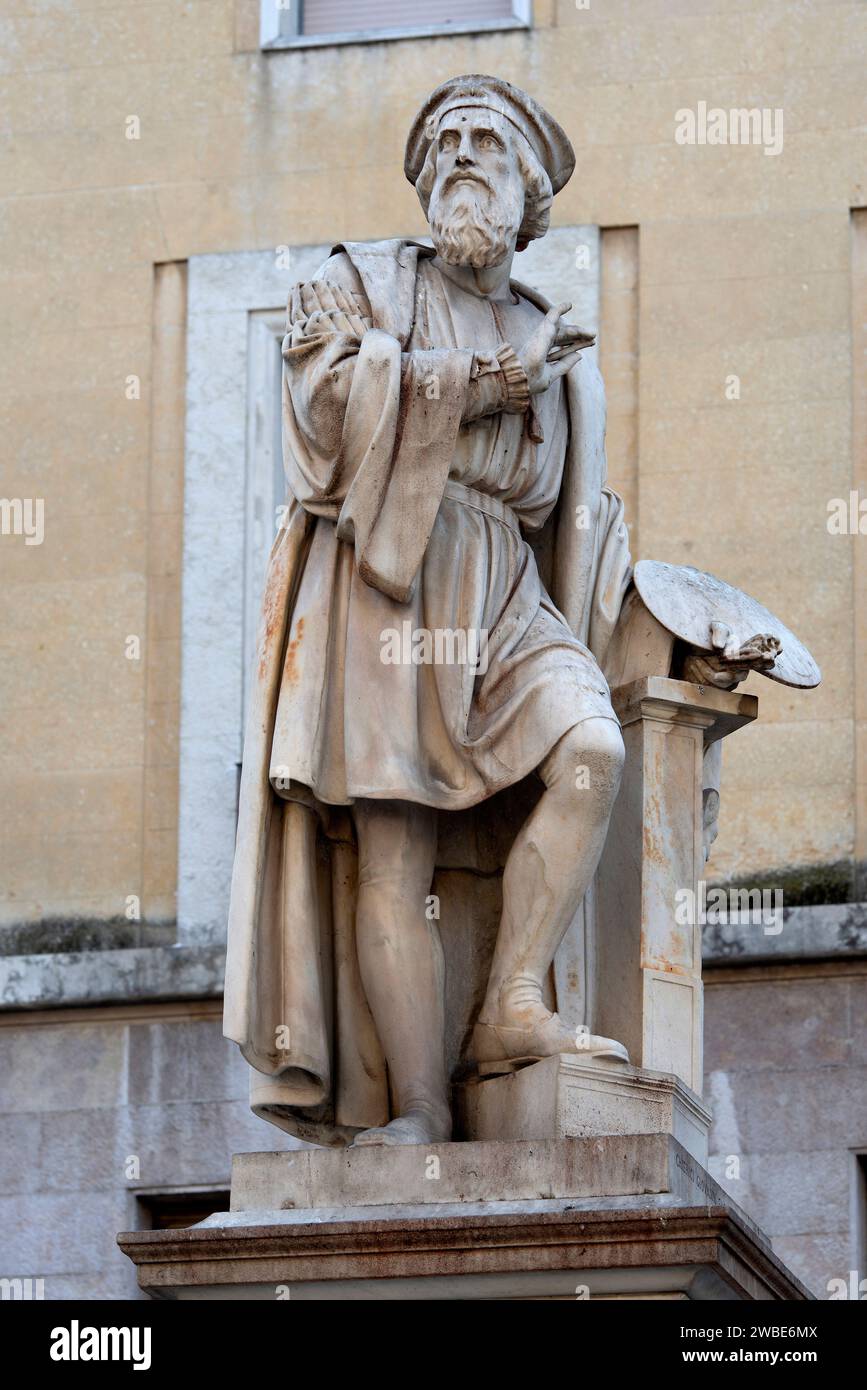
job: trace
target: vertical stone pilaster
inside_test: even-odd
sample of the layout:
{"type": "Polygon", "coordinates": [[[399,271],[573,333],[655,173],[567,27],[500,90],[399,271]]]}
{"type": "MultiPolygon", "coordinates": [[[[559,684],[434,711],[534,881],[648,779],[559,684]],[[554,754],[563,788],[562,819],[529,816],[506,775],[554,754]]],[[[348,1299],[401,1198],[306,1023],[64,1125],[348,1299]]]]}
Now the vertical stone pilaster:
{"type": "Polygon", "coordinates": [[[757,699],[653,675],[617,688],[612,694],[627,749],[626,767],[598,877],[599,907],[597,923],[598,998],[597,1031],[624,1042],[634,1066],[677,1075],[700,1096],[702,1088],[702,1037],[701,928],[695,913],[677,909],[685,889],[698,905],[703,866],[702,805],[704,747],[756,717],[757,699]]]}

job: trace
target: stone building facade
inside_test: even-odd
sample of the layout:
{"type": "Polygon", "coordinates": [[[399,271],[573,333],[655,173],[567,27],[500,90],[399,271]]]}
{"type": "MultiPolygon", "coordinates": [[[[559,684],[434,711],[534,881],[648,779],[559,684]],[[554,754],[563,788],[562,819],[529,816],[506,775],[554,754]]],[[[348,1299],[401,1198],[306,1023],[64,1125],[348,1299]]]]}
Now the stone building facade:
{"type": "Polygon", "coordinates": [[[485,0],[435,5],[241,0],[26,0],[0,18],[6,155],[3,162],[4,474],[0,560],[4,581],[2,873],[0,877],[0,1082],[4,1277],[43,1278],[45,1298],[135,1296],[131,1268],[113,1247],[116,1229],[188,1219],[222,1203],[232,1152],[285,1143],[248,1114],[244,1066],[219,1031],[222,947],[252,614],[279,497],[278,342],[287,289],[334,241],[425,233],[420,207],[402,175],[403,139],[422,97],[456,72],[497,72],[542,97],[574,139],[577,173],[554,204],[552,236],[517,259],[524,280],[567,290],[598,333],[609,398],[609,472],[627,504],[634,555],[699,565],[756,594],[796,630],[823,666],[823,685],[806,695],[752,676],[760,720],[726,742],[721,832],[710,867],[714,882],[783,891],[787,918],[778,936],[742,926],[707,931],[707,1097],[715,1112],[713,1171],[821,1298],[835,1279],[867,1279],[867,886],[867,500],[867,362],[867,5],[826,0],[485,0]],[[365,35],[339,33],[352,13],[371,26],[365,35]]]}

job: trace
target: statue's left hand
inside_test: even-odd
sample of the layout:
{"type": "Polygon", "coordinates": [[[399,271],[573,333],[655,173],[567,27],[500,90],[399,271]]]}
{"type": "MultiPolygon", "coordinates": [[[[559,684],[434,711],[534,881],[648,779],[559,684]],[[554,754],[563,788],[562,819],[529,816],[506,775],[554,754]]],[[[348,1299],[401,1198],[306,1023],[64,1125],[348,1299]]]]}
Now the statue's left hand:
{"type": "Polygon", "coordinates": [[[709,652],[696,648],[691,649],[683,663],[683,679],[698,684],[706,684],[722,689],[733,689],[753,671],[765,672],[771,669],[782,649],[778,638],[767,634],[757,634],[741,646],[733,645],[731,631],[722,624],[714,623],[711,638],[715,651],[709,652]]]}
{"type": "Polygon", "coordinates": [[[555,380],[564,375],[580,360],[581,350],[594,345],[595,335],[572,325],[561,322],[563,316],[571,307],[571,303],[565,302],[551,308],[521,348],[516,350],[516,356],[527,378],[527,387],[531,396],[544,392],[555,380]]]}

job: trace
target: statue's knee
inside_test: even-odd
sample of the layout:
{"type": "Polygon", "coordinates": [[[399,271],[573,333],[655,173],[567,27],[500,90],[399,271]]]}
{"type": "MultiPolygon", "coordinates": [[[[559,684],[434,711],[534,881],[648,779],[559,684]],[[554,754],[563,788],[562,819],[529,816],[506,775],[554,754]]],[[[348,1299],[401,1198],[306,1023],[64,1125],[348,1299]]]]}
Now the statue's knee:
{"type": "Polygon", "coordinates": [[[625,746],[619,725],[612,720],[595,719],[578,728],[579,736],[583,728],[586,760],[591,770],[591,777],[595,776],[598,786],[613,801],[619,788],[625,761],[625,746]]]}
{"type": "Polygon", "coordinates": [[[612,720],[594,718],[577,725],[565,735],[558,745],[553,756],[542,770],[546,784],[570,796],[593,791],[601,801],[612,803],[618,791],[625,759],[625,748],[619,726],[612,720]]]}

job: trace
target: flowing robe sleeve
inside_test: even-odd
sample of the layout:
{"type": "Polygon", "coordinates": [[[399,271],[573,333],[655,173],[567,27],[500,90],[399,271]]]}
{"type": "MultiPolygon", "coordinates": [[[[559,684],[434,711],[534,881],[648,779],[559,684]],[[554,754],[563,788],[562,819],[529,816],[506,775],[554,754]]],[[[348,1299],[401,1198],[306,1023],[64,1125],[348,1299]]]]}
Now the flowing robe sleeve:
{"type": "Polygon", "coordinates": [[[284,373],[283,416],[285,461],[290,489],[307,512],[336,520],[338,538],[354,544],[358,572],[364,581],[399,602],[408,601],[439,509],[461,424],[468,412],[475,366],[473,351],[461,349],[403,351],[397,338],[374,326],[361,282],[344,252],[331,257],[315,280],[294,290],[290,301],[288,330],[283,345],[284,373]]]}

